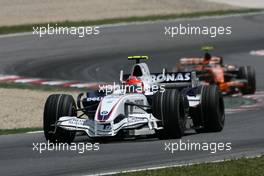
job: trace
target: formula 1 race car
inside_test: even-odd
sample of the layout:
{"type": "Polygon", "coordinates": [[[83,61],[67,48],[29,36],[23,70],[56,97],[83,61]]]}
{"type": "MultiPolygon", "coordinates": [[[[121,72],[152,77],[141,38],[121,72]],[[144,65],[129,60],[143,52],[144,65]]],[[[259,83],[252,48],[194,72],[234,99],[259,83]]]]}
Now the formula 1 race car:
{"type": "Polygon", "coordinates": [[[222,57],[213,56],[208,52],[214,48],[212,47],[203,47],[202,50],[204,50],[205,54],[203,58],[184,58],[180,59],[180,63],[176,67],[178,71],[186,71],[195,70],[199,79],[204,82],[208,84],[213,84],[217,85],[222,92],[226,94],[232,94],[241,92],[243,94],[254,94],[256,90],[256,84],[255,71],[253,67],[249,66],[242,66],[240,67],[232,65],[224,65],[222,57]]]}
{"type": "Polygon", "coordinates": [[[105,88],[87,92],[85,97],[83,92],[77,97],[77,106],[74,99],[71,95],[59,94],[54,94],[49,96],[45,104],[44,113],[44,132],[45,138],[51,142],[56,142],[71,143],[74,139],[77,131],[85,132],[90,138],[95,139],[106,137],[113,137],[124,138],[130,136],[156,134],[159,139],[181,138],[187,128],[192,128],[199,132],[219,132],[224,128],[225,114],[223,98],[217,86],[211,85],[200,85],[196,76],[195,72],[184,72],[166,73],[164,69],[162,73],[150,73],[149,69],[146,63],[140,63],[140,59],[149,59],[145,56],[133,56],[128,58],[137,62],[133,67],[132,72],[125,81],[123,71],[120,72],[120,80],[121,84],[117,86],[108,94],[105,88]]]}

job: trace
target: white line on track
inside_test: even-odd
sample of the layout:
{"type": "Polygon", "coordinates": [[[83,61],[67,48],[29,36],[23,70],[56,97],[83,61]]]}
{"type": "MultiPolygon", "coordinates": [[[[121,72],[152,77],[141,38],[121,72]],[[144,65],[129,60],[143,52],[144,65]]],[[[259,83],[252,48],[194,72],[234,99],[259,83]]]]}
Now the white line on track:
{"type": "Polygon", "coordinates": [[[27,134],[32,134],[39,133],[43,133],[45,131],[30,131],[32,132],[27,132],[27,134]]]}
{"type": "Polygon", "coordinates": [[[21,33],[17,33],[9,34],[0,35],[0,38],[5,38],[14,37],[25,36],[32,35],[32,32],[25,32],[21,33]]]}
{"type": "Polygon", "coordinates": [[[154,170],[170,168],[175,167],[180,167],[196,165],[200,164],[217,163],[225,162],[226,161],[237,160],[241,158],[251,159],[254,158],[258,158],[264,156],[261,154],[259,155],[255,155],[243,157],[240,157],[233,159],[215,160],[207,162],[198,162],[182,164],[167,165],[154,167],[150,167],[142,169],[130,169],[121,171],[107,172],[94,174],[82,175],[85,176],[97,176],[95,175],[101,176],[112,175],[126,173],[136,172],[145,171],[150,171],[154,170]]]}

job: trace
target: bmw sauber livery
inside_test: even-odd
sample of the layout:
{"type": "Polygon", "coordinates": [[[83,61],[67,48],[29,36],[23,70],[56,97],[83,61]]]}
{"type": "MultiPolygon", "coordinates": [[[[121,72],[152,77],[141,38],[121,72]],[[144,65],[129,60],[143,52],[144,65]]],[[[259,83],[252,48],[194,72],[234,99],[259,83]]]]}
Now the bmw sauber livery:
{"type": "Polygon", "coordinates": [[[164,68],[161,73],[151,73],[146,63],[140,63],[140,60],[149,58],[146,56],[131,56],[128,60],[136,60],[136,64],[133,66],[130,74],[123,74],[123,71],[120,72],[120,85],[118,86],[109,93],[103,89],[81,93],[75,101],[71,95],[61,94],[54,94],[49,96],[45,104],[44,113],[44,132],[46,139],[52,142],[64,142],[71,143],[74,139],[76,132],[83,132],[93,139],[105,137],[113,137],[124,138],[128,136],[149,135],[155,135],[160,139],[180,138],[184,135],[184,131],[189,128],[193,128],[197,132],[214,132],[221,131],[224,126],[225,116],[223,98],[217,86],[209,85],[201,85],[194,72],[166,72],[164,68]]]}

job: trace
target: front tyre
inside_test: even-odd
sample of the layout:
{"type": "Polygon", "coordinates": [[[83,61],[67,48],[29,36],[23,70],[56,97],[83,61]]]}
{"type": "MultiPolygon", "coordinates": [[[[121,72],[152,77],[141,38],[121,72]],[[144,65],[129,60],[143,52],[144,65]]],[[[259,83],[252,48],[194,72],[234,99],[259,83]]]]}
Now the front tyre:
{"type": "Polygon", "coordinates": [[[161,126],[164,128],[161,130],[156,130],[156,133],[159,139],[171,139],[180,138],[184,135],[185,125],[186,119],[185,118],[184,105],[182,101],[182,96],[180,92],[176,89],[167,89],[163,92],[158,92],[154,95],[153,102],[153,114],[157,119],[161,120],[161,126]]]}
{"type": "Polygon", "coordinates": [[[74,140],[75,136],[75,132],[73,131],[68,131],[56,126],[56,124],[59,118],[63,116],[77,116],[76,107],[75,101],[71,95],[59,94],[52,94],[54,95],[50,95],[46,101],[44,109],[43,125],[45,138],[51,142],[54,143],[58,142],[59,143],[70,143],[74,140]]]}

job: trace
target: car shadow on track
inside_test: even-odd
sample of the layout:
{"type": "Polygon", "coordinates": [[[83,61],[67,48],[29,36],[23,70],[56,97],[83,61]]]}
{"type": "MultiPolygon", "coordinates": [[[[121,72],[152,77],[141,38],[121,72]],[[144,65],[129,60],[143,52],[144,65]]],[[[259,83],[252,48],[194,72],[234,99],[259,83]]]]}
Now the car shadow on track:
{"type": "MultiPolygon", "coordinates": [[[[122,138],[114,137],[96,138],[90,138],[85,135],[81,135],[75,138],[74,142],[78,143],[79,142],[83,142],[98,143],[103,144],[120,143],[136,143],[156,141],[164,141],[166,140],[162,140],[158,139],[156,135],[154,133],[153,135],[149,135],[133,137],[128,137],[122,138]]],[[[188,131],[186,131],[184,137],[189,136],[197,135],[197,133],[192,130],[188,131]]],[[[172,139],[166,139],[169,140],[174,140],[172,139]]]]}

